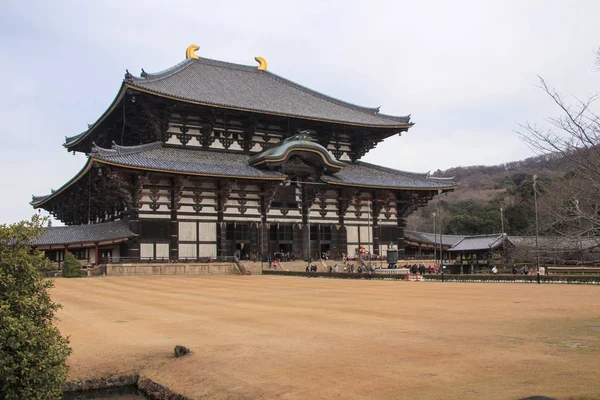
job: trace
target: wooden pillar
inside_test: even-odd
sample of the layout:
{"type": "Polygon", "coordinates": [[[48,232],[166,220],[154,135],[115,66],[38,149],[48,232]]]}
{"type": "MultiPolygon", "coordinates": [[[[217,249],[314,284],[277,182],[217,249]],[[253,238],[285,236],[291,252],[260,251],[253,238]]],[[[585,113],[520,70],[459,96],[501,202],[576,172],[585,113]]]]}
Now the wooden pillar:
{"type": "Polygon", "coordinates": [[[322,224],[318,223],[319,224],[316,224],[317,235],[317,239],[316,248],[314,252],[313,250],[313,254],[318,254],[317,258],[321,258],[322,256],[322,250],[321,252],[322,246],[322,224]]]}
{"type": "Polygon", "coordinates": [[[226,253],[227,244],[226,237],[226,224],[224,221],[224,212],[227,207],[226,204],[231,192],[232,181],[224,179],[222,179],[217,182],[217,244],[217,256],[222,257],[229,256],[226,253]]]}
{"type": "Polygon", "coordinates": [[[401,260],[406,258],[405,249],[405,234],[404,232],[406,224],[405,214],[410,210],[411,201],[409,197],[411,194],[411,192],[397,192],[396,199],[397,197],[396,206],[397,230],[397,237],[398,259],[401,260]]]}
{"type": "Polygon", "coordinates": [[[474,255],[475,254],[471,253],[470,258],[470,268],[472,274],[473,269],[474,255]]]}
{"type": "Polygon", "coordinates": [[[129,229],[135,236],[129,239],[127,243],[127,252],[126,257],[136,260],[140,260],[140,231],[139,210],[141,206],[141,202],[143,185],[143,178],[140,176],[135,176],[133,181],[131,197],[131,208],[126,213],[128,221],[129,229]]]}
{"type": "Polygon", "coordinates": [[[339,189],[338,192],[338,208],[337,212],[338,218],[338,250],[341,256],[342,253],[347,255],[347,230],[345,226],[345,215],[350,204],[351,200],[351,194],[349,190],[339,189]]]}
{"type": "Polygon", "coordinates": [[[95,245],[94,249],[95,253],[95,264],[96,266],[100,264],[99,255],[99,244],[100,243],[96,242],[93,244],[95,245]]]}
{"type": "Polygon", "coordinates": [[[261,254],[267,259],[271,260],[270,235],[270,226],[268,223],[268,212],[269,212],[271,203],[276,193],[278,183],[269,182],[262,185],[260,197],[261,226],[258,227],[263,230],[259,235],[261,240],[260,249],[261,254]]]}
{"type": "Polygon", "coordinates": [[[179,259],[178,248],[179,243],[178,236],[179,231],[178,226],[178,219],[177,212],[180,206],[180,198],[183,191],[183,180],[180,176],[175,178],[171,179],[170,198],[170,244],[170,248],[169,259],[175,261],[179,259]]]}
{"type": "Polygon", "coordinates": [[[398,258],[400,259],[404,259],[406,258],[405,253],[405,236],[404,232],[406,224],[406,219],[403,217],[398,217],[397,220],[397,238],[398,258]]]}
{"type": "Polygon", "coordinates": [[[304,223],[303,223],[301,231],[302,249],[302,258],[304,259],[308,259],[310,258],[309,245],[309,241],[310,229],[308,224],[304,223]]]}
{"type": "Polygon", "coordinates": [[[335,258],[341,258],[339,239],[339,231],[337,226],[332,224],[331,229],[331,249],[330,247],[332,257],[335,258]]]}
{"type": "Polygon", "coordinates": [[[259,230],[258,234],[259,240],[259,256],[262,259],[269,259],[269,226],[267,223],[267,215],[262,213],[261,218],[261,223],[259,226],[259,230]]]}
{"type": "Polygon", "coordinates": [[[371,194],[371,201],[372,223],[371,236],[373,245],[372,254],[380,255],[380,246],[379,242],[380,242],[379,234],[380,230],[379,223],[379,218],[383,205],[383,200],[378,197],[378,191],[372,191],[371,194]]]}
{"type": "Polygon", "coordinates": [[[293,252],[298,254],[301,258],[304,256],[303,251],[303,232],[304,232],[302,228],[303,224],[293,224],[293,241],[292,248],[293,252]]]}
{"type": "Polygon", "coordinates": [[[310,211],[311,211],[313,202],[316,196],[316,192],[315,188],[306,185],[302,187],[302,226],[302,248],[303,258],[308,259],[315,253],[314,249],[310,242],[310,211]]]}

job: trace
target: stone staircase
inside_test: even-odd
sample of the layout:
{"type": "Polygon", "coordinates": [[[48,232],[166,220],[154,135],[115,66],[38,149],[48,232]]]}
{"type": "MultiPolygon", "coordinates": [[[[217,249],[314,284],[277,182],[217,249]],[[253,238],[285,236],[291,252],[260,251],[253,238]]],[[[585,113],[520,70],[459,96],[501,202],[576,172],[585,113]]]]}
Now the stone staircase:
{"type": "MultiPolygon", "coordinates": [[[[244,274],[249,275],[261,275],[262,273],[261,266],[261,262],[259,261],[239,261],[239,264],[244,274]]],[[[263,263],[264,268],[268,268],[268,263],[264,262],[266,263],[263,263]]]]}

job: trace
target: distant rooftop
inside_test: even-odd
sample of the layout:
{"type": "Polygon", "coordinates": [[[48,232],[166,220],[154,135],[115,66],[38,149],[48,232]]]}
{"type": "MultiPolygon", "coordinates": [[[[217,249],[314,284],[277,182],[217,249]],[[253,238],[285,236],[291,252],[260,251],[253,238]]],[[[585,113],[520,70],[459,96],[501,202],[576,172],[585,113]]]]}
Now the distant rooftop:
{"type": "Polygon", "coordinates": [[[504,243],[508,241],[506,234],[493,234],[489,235],[466,236],[455,244],[448,250],[454,252],[461,252],[489,250],[493,250],[499,247],[504,243]]]}

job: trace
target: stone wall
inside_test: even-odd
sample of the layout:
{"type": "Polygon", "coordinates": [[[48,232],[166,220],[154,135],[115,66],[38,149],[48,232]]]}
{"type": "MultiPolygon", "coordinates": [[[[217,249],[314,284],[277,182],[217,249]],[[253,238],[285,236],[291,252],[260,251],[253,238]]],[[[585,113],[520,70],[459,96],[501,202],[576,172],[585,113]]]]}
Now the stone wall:
{"type": "Polygon", "coordinates": [[[239,271],[234,263],[184,263],[146,264],[107,264],[107,276],[153,275],[238,275],[239,271]]]}

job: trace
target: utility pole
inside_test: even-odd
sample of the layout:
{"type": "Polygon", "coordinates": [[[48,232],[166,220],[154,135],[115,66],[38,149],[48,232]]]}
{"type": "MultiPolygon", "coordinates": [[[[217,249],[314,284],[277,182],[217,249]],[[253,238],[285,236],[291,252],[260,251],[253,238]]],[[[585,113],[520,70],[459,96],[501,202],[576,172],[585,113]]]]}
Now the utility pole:
{"type": "Polygon", "coordinates": [[[434,260],[436,264],[437,262],[437,238],[436,219],[436,213],[434,212],[432,214],[433,218],[433,222],[434,242],[434,260]]]}
{"type": "Polygon", "coordinates": [[[371,203],[370,199],[371,198],[367,199],[367,203],[368,227],[368,256],[369,270],[371,266],[371,253],[373,249],[372,250],[371,233],[371,219],[370,215],[371,203]]]}
{"type": "Polygon", "coordinates": [[[443,229],[442,224],[442,211],[441,207],[440,202],[442,191],[443,190],[438,190],[438,201],[437,205],[438,205],[439,226],[440,246],[439,250],[440,258],[440,267],[443,271],[443,250],[442,243],[443,245],[442,234],[443,229]]]}
{"type": "Polygon", "coordinates": [[[539,268],[540,268],[539,255],[539,231],[538,218],[537,195],[537,187],[536,185],[538,176],[537,174],[533,176],[534,205],[535,207],[535,217],[536,239],[536,272],[538,284],[540,283],[539,268]]]}
{"type": "Polygon", "coordinates": [[[501,232],[503,237],[502,248],[502,256],[504,259],[505,260],[501,260],[503,265],[505,266],[506,264],[506,256],[505,237],[503,215],[503,207],[500,207],[501,225],[501,232]]]}
{"type": "Polygon", "coordinates": [[[310,209],[308,209],[307,214],[307,228],[308,256],[308,265],[310,269],[311,255],[311,247],[310,238],[311,240],[310,233],[310,209]]]}

